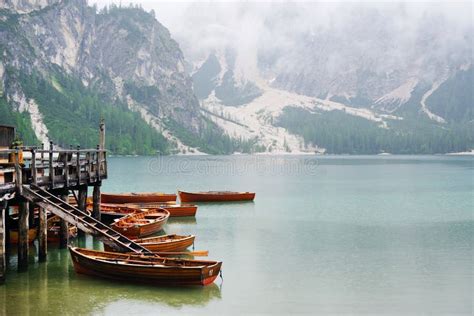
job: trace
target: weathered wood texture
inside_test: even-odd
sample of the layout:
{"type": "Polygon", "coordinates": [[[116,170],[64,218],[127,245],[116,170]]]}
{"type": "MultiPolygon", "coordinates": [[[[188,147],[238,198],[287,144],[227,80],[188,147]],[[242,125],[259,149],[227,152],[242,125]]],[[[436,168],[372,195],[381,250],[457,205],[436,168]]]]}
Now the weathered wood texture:
{"type": "Polygon", "coordinates": [[[26,271],[28,267],[28,263],[29,245],[28,238],[29,222],[28,220],[29,216],[28,201],[22,199],[19,203],[19,213],[18,232],[19,236],[18,245],[18,271],[26,271]]]}
{"type": "Polygon", "coordinates": [[[0,150],[0,154],[10,156],[9,163],[4,164],[0,164],[0,174],[2,175],[0,183],[0,194],[16,191],[21,194],[21,186],[24,184],[35,184],[43,188],[51,189],[75,188],[85,185],[93,185],[107,178],[107,174],[106,151],[101,149],[91,150],[54,150],[53,144],[50,144],[50,149],[46,150],[26,147],[16,150],[0,150]],[[22,155],[25,158],[21,160],[22,155]]]}
{"type": "Polygon", "coordinates": [[[24,186],[24,197],[30,201],[34,201],[39,206],[56,215],[71,224],[77,226],[77,228],[89,234],[99,237],[102,241],[115,249],[120,251],[142,253],[148,253],[149,251],[145,248],[135,243],[131,240],[117,232],[113,230],[109,227],[73,206],[64,202],[60,199],[52,194],[38,187],[32,186],[24,186]]]}
{"type": "Polygon", "coordinates": [[[46,209],[40,207],[39,212],[39,225],[38,227],[39,231],[38,235],[39,247],[39,251],[38,258],[40,262],[42,262],[46,261],[47,257],[47,218],[46,209]]]}
{"type": "Polygon", "coordinates": [[[93,190],[93,206],[92,217],[100,221],[101,217],[100,212],[101,196],[100,189],[100,185],[94,185],[93,190]]]}
{"type": "MultiPolygon", "coordinates": [[[[78,208],[85,213],[87,212],[87,200],[88,188],[87,186],[83,186],[79,188],[78,193],[77,200],[78,198],[78,208]]],[[[84,236],[84,232],[82,230],[78,230],[78,236],[84,236]]]]}

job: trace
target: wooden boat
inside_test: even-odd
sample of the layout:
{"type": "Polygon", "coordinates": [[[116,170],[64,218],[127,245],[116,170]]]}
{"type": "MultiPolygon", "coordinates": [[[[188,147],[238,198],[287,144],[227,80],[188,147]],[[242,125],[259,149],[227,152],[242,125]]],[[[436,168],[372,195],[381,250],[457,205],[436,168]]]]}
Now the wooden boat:
{"type": "MultiPolygon", "coordinates": [[[[19,238],[19,233],[17,229],[10,229],[9,232],[9,240],[10,244],[18,244],[19,238]]],[[[38,229],[35,226],[34,228],[30,228],[28,231],[28,242],[31,243],[37,238],[38,229]]]]}
{"type": "Polygon", "coordinates": [[[131,282],[146,283],[164,286],[178,286],[207,285],[213,283],[219,274],[221,268],[222,262],[165,258],[151,255],[127,254],[111,252],[105,252],[73,247],[69,248],[75,271],[78,273],[105,278],[131,282]]]}
{"type": "MultiPolygon", "coordinates": [[[[180,252],[185,250],[193,244],[195,239],[195,235],[189,235],[185,236],[173,234],[171,235],[167,235],[137,239],[134,239],[133,241],[153,252],[180,252]]],[[[104,244],[104,249],[107,251],[113,251],[110,247],[104,244]]]]}
{"type": "Polygon", "coordinates": [[[255,197],[255,193],[251,192],[242,192],[220,191],[194,192],[191,192],[177,191],[181,202],[216,202],[239,201],[252,201],[255,197]]]}
{"type": "Polygon", "coordinates": [[[169,202],[165,203],[145,203],[133,204],[127,203],[126,206],[144,209],[155,208],[161,208],[166,210],[170,212],[170,217],[178,217],[195,216],[197,211],[198,206],[191,204],[177,204],[174,202],[169,202]]]}
{"type": "Polygon", "coordinates": [[[128,237],[139,238],[153,234],[161,230],[166,223],[169,217],[169,212],[165,210],[161,209],[151,209],[140,212],[128,215],[116,220],[110,227],[120,233],[128,237]]]}
{"type": "MultiPolygon", "coordinates": [[[[101,203],[100,207],[101,215],[101,220],[105,223],[110,223],[117,219],[118,219],[127,215],[134,214],[132,213],[142,212],[142,209],[135,207],[131,207],[127,205],[123,204],[117,204],[101,203]]],[[[88,204],[87,209],[92,212],[92,204],[88,204]]]]}
{"type": "Polygon", "coordinates": [[[176,194],[169,194],[156,192],[152,193],[129,193],[115,194],[101,193],[101,203],[114,203],[118,204],[133,203],[151,203],[172,201],[176,201],[176,194]]]}

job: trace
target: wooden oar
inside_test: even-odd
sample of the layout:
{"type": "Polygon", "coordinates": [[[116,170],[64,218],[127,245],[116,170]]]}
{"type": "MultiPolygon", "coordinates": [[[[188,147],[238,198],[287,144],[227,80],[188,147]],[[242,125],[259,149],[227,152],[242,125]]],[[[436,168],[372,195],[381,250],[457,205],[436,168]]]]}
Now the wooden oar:
{"type": "Polygon", "coordinates": [[[203,256],[208,256],[208,251],[206,250],[203,250],[201,251],[180,252],[155,252],[153,253],[162,256],[182,255],[198,256],[205,257],[203,256]]]}

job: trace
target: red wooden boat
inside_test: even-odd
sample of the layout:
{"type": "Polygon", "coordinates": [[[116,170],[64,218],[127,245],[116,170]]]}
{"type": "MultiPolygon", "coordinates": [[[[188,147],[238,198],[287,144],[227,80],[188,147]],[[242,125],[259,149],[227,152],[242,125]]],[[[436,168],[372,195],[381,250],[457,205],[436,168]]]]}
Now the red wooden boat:
{"type": "Polygon", "coordinates": [[[101,193],[101,203],[114,203],[118,204],[133,203],[152,203],[161,202],[176,201],[176,194],[168,194],[156,192],[152,193],[129,193],[115,194],[101,193]]]}
{"type": "Polygon", "coordinates": [[[161,230],[166,223],[169,217],[169,212],[165,210],[161,209],[151,209],[135,213],[128,215],[116,220],[110,227],[120,233],[128,237],[135,238],[140,238],[146,236],[151,235],[161,230]]]}
{"type": "Polygon", "coordinates": [[[127,254],[112,252],[105,252],[73,247],[69,248],[75,271],[79,273],[105,278],[131,282],[146,283],[164,286],[178,286],[207,285],[213,283],[219,274],[221,268],[222,262],[165,258],[151,255],[127,254]]]}
{"type": "Polygon", "coordinates": [[[133,207],[142,209],[157,208],[161,208],[166,210],[170,212],[170,217],[178,217],[195,216],[197,211],[198,206],[191,204],[177,204],[174,202],[168,202],[166,203],[145,203],[133,204],[127,203],[126,206],[133,207]]]}
{"type": "MultiPolygon", "coordinates": [[[[118,204],[100,203],[101,220],[105,223],[110,223],[117,219],[133,213],[142,212],[142,209],[136,207],[132,207],[125,204],[118,204]]],[[[92,209],[92,204],[88,204],[87,208],[90,212],[92,209]]]]}
{"type": "Polygon", "coordinates": [[[251,192],[242,192],[220,191],[194,192],[191,192],[177,191],[181,202],[215,202],[238,201],[252,201],[255,197],[255,193],[251,192]]]}
{"type": "MultiPolygon", "coordinates": [[[[180,252],[185,250],[193,244],[195,239],[195,235],[189,235],[185,236],[173,234],[171,235],[167,235],[137,239],[134,239],[133,241],[153,252],[180,252]]],[[[111,248],[104,244],[104,249],[107,251],[113,251],[111,248]]]]}

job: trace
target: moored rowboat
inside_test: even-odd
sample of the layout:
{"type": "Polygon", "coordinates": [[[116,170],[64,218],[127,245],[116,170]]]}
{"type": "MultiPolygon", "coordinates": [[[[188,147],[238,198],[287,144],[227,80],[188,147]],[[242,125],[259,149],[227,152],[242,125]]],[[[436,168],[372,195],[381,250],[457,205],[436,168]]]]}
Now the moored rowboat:
{"type": "Polygon", "coordinates": [[[161,202],[176,201],[176,194],[170,194],[155,192],[151,193],[129,193],[115,194],[101,193],[101,203],[115,203],[119,204],[132,203],[152,203],[161,202]]]}
{"type": "Polygon", "coordinates": [[[140,212],[128,215],[116,220],[111,226],[115,230],[120,233],[128,237],[138,238],[150,235],[155,233],[161,230],[166,223],[169,217],[169,212],[165,210],[161,209],[151,209],[140,212]]]}
{"type": "Polygon", "coordinates": [[[111,252],[103,252],[73,247],[69,247],[75,271],[79,273],[111,279],[134,282],[155,284],[153,285],[173,286],[206,285],[213,283],[219,274],[223,262],[213,261],[189,260],[164,258],[150,255],[126,254],[111,252]]]}
{"type": "Polygon", "coordinates": [[[156,208],[161,208],[166,210],[170,212],[170,217],[178,217],[195,216],[197,211],[197,206],[192,204],[179,204],[167,202],[168,203],[146,203],[132,204],[128,203],[124,204],[130,207],[134,207],[143,209],[156,208]]]}
{"type": "Polygon", "coordinates": [[[191,192],[177,191],[181,202],[215,202],[238,201],[252,201],[255,197],[255,193],[251,192],[242,192],[220,191],[194,192],[191,192]]]}
{"type": "Polygon", "coordinates": [[[171,234],[173,235],[168,235],[138,239],[133,241],[137,243],[144,247],[153,252],[176,252],[183,251],[189,247],[194,243],[195,239],[195,235],[180,236],[182,235],[171,234]]]}
{"type": "MultiPolygon", "coordinates": [[[[185,236],[173,234],[171,235],[167,235],[137,239],[134,239],[133,241],[153,252],[177,252],[184,251],[194,243],[195,237],[194,235],[189,235],[185,236]]],[[[104,244],[104,249],[107,251],[112,251],[111,248],[104,244]]]]}

